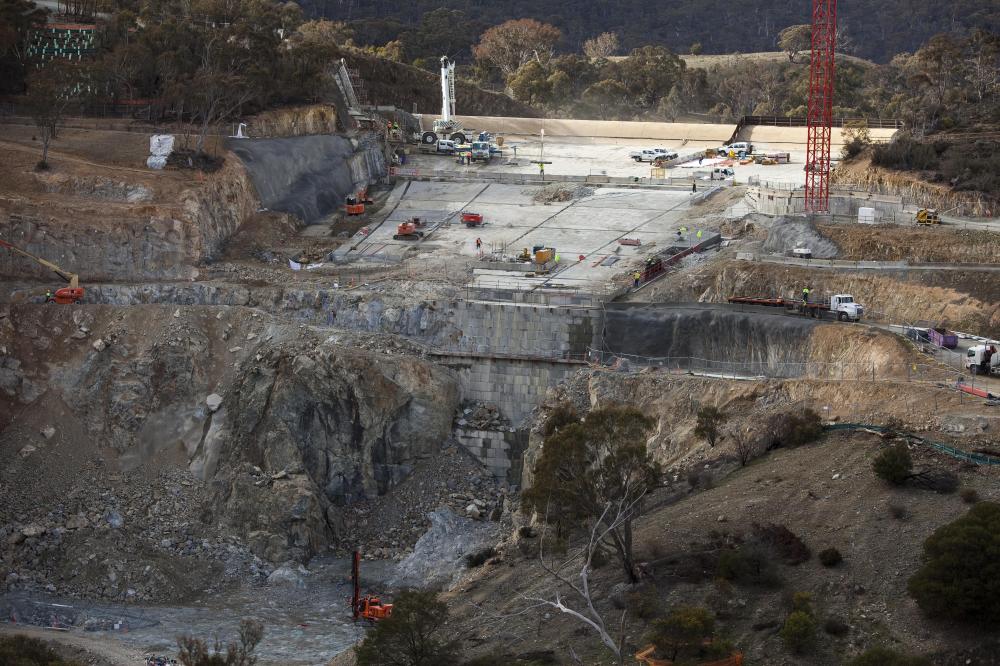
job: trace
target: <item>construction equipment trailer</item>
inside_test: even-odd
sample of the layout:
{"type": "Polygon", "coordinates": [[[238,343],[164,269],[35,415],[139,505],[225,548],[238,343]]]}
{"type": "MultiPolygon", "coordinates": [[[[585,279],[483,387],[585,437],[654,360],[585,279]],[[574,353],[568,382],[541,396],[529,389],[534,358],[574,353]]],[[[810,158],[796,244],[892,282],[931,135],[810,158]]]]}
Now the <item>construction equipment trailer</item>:
{"type": "Polygon", "coordinates": [[[839,294],[831,297],[829,301],[822,301],[812,302],[794,299],[761,297],[730,297],[727,302],[734,304],[754,305],[770,307],[781,307],[790,312],[795,312],[816,318],[822,318],[828,316],[834,316],[840,321],[859,321],[864,313],[863,305],[855,302],[852,296],[848,294],[839,294]]]}
{"type": "Polygon", "coordinates": [[[78,304],[82,302],[84,295],[84,289],[79,286],[79,276],[63,269],[53,263],[31,254],[5,241],[0,240],[0,246],[34,261],[53,272],[68,283],[68,287],[60,288],[53,293],[49,292],[46,297],[46,303],[67,304],[78,304]]]}

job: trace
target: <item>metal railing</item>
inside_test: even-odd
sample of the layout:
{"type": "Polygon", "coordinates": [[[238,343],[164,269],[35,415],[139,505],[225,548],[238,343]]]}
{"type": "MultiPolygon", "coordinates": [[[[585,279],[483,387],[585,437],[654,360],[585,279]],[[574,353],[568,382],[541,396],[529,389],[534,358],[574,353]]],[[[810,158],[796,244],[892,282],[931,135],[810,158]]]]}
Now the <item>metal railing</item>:
{"type": "MultiPolygon", "coordinates": [[[[807,117],[765,116],[744,116],[739,122],[739,126],[767,126],[790,127],[808,127],[808,121],[807,117]]],[[[904,125],[903,121],[897,119],[855,118],[842,117],[832,119],[832,127],[859,126],[881,129],[902,129],[904,125]]]]}

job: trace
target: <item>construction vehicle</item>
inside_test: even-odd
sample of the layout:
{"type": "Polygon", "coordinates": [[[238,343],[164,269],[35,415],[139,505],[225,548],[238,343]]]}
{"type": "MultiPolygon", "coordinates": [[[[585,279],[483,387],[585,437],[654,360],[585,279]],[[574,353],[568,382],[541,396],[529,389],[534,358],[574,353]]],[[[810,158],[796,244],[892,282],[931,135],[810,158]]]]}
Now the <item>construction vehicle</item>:
{"type": "Polygon", "coordinates": [[[925,208],[920,210],[916,213],[915,218],[916,224],[921,225],[937,225],[942,224],[937,209],[925,208]]]}
{"type": "Polygon", "coordinates": [[[965,367],[972,375],[985,375],[1000,374],[1000,354],[998,354],[996,346],[992,344],[982,344],[970,348],[967,352],[965,362],[965,367]]]}
{"type": "Polygon", "coordinates": [[[393,237],[394,240],[419,240],[423,238],[425,233],[422,229],[427,225],[418,217],[413,217],[401,223],[397,227],[396,233],[393,237]]]}
{"type": "Polygon", "coordinates": [[[859,321],[863,315],[864,309],[862,305],[855,302],[852,296],[848,294],[839,294],[831,297],[829,301],[821,301],[813,302],[795,299],[760,297],[729,297],[728,302],[732,304],[754,305],[770,307],[781,307],[790,312],[795,312],[816,318],[822,318],[826,316],[834,316],[840,321],[859,321]]]}
{"type": "Polygon", "coordinates": [[[387,618],[392,614],[393,604],[383,603],[379,597],[374,595],[366,595],[362,597],[360,593],[360,551],[353,551],[352,574],[353,592],[350,600],[353,618],[354,620],[363,619],[373,623],[387,618]]]}
{"type": "Polygon", "coordinates": [[[432,130],[425,131],[421,136],[421,142],[428,145],[432,145],[443,139],[449,139],[458,144],[465,144],[467,136],[475,136],[475,132],[465,128],[455,117],[455,63],[446,56],[440,58],[441,66],[441,78],[442,106],[441,117],[433,122],[432,130]]]}
{"type": "Polygon", "coordinates": [[[59,288],[54,292],[48,291],[46,295],[46,302],[60,304],[78,304],[82,302],[84,295],[84,289],[79,286],[79,276],[63,269],[53,263],[36,256],[0,239],[0,246],[30,259],[49,269],[68,283],[69,287],[59,288]]]}
{"type": "Polygon", "coordinates": [[[374,201],[368,196],[368,187],[364,187],[356,193],[347,196],[345,200],[345,214],[349,216],[361,215],[365,213],[366,205],[370,205],[374,201]]]}
{"type": "Polygon", "coordinates": [[[487,163],[490,162],[493,156],[493,152],[489,141],[474,141],[471,145],[470,157],[472,161],[482,161],[487,163]]]}
{"type": "Polygon", "coordinates": [[[484,223],[483,215],[481,213],[467,212],[463,212],[461,216],[461,221],[468,228],[472,228],[483,225],[484,223]]]}

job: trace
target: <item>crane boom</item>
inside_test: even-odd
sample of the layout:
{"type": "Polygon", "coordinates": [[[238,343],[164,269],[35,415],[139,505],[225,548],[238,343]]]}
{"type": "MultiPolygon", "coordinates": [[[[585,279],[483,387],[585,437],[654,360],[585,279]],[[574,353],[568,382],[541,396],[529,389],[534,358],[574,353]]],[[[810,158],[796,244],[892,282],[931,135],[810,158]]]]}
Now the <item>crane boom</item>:
{"type": "Polygon", "coordinates": [[[21,249],[5,241],[0,240],[0,247],[4,247],[14,252],[30,259],[49,269],[58,275],[68,283],[70,288],[75,289],[79,287],[79,278],[77,274],[66,271],[53,263],[39,257],[21,249]]]}

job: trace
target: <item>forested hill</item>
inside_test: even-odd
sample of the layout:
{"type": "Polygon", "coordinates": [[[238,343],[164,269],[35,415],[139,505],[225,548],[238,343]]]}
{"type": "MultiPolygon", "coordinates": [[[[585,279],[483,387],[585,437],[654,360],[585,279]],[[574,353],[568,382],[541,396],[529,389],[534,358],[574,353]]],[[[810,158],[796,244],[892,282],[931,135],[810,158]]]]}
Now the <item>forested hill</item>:
{"type": "MultiPolygon", "coordinates": [[[[515,18],[533,18],[556,25],[564,32],[564,49],[578,51],[583,41],[605,31],[617,32],[625,51],[645,45],[664,45],[679,53],[687,53],[693,44],[700,43],[704,53],[741,53],[775,50],[777,35],[784,27],[809,22],[811,0],[409,0],[301,0],[300,5],[314,14],[351,22],[357,36],[370,36],[372,42],[386,43],[420,22],[423,15],[441,7],[462,12],[463,16],[452,23],[453,34],[439,36],[450,43],[475,41],[484,28],[515,18]]],[[[853,44],[855,55],[884,63],[897,53],[914,51],[932,35],[942,32],[964,32],[978,27],[994,31],[1000,30],[1000,4],[995,0],[842,0],[839,4],[840,24],[853,44]]]]}

